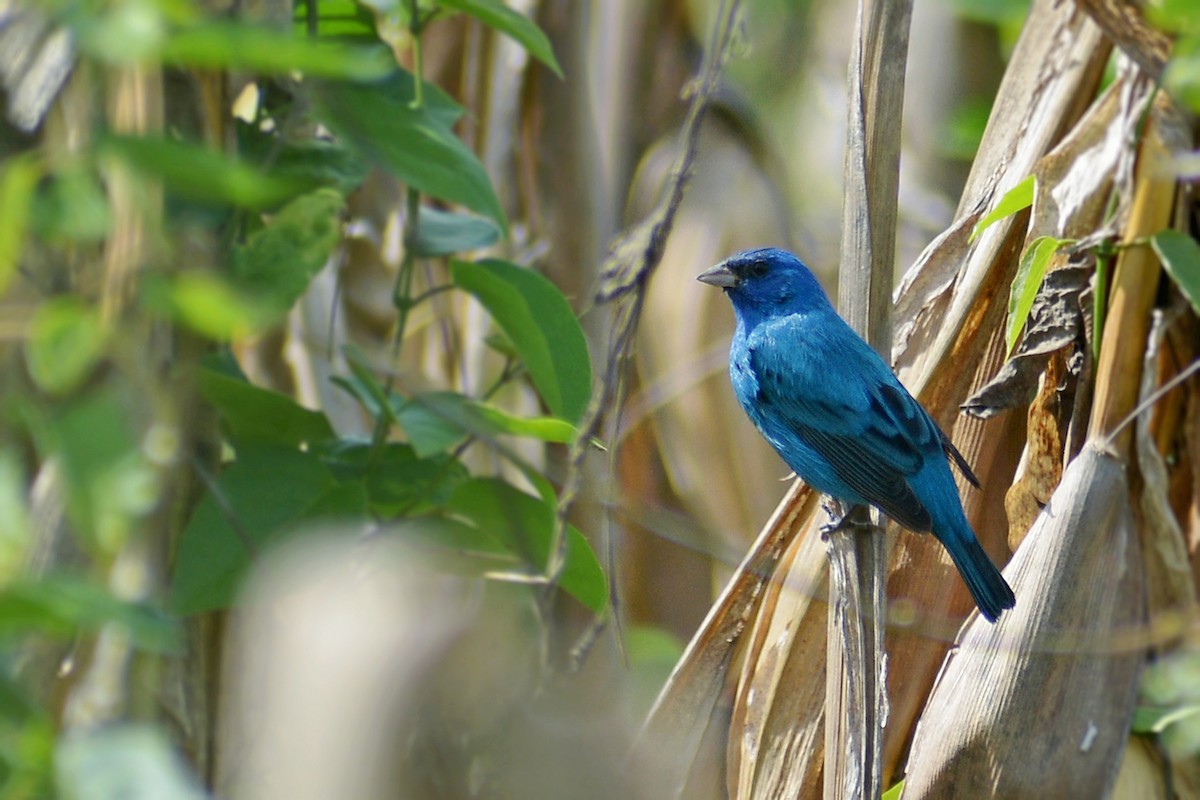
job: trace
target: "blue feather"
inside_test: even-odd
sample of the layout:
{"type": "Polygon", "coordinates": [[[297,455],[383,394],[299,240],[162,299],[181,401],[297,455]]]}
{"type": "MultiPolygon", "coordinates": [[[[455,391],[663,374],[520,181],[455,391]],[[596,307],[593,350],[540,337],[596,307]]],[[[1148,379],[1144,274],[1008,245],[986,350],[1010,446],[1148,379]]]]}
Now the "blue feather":
{"type": "Polygon", "coordinates": [[[904,388],[887,364],[839,317],[814,276],[795,255],[769,247],[740,253],[702,274],[698,279],[723,288],[733,302],[737,323],[730,354],[730,372],[735,393],[751,420],[794,472],[815,489],[849,504],[874,505],[904,527],[920,532],[931,532],[946,548],[984,616],[992,621],[1016,603],[1013,592],[979,543],[967,522],[949,465],[951,459],[973,485],[979,485],[962,456],[919,403],[904,388]]]}

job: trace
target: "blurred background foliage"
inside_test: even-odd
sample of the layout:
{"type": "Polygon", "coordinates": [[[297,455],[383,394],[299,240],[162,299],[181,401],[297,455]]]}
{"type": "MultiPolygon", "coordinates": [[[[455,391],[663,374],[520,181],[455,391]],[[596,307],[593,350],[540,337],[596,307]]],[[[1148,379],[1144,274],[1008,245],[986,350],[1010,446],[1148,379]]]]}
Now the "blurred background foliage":
{"type": "MultiPolygon", "coordinates": [[[[670,173],[694,75],[719,4],[705,0],[360,0],[0,1],[0,67],[7,113],[0,129],[0,411],[0,797],[35,797],[628,796],[623,750],[718,589],[785,491],[786,470],[741,414],[724,377],[731,316],[722,297],[694,282],[696,273],[741,247],[792,246],[835,287],[852,4],[821,0],[746,3],[724,82],[701,129],[696,167],[646,304],[622,405],[586,463],[583,495],[559,525],[568,450],[595,390],[606,321],[592,299],[609,242],[652,210],[670,173]],[[317,555],[288,555],[306,541],[317,555]]],[[[907,86],[897,274],[950,223],[1028,5],[1018,0],[933,0],[916,4],[907,86]]],[[[1195,658],[1152,674],[1143,728],[1195,749],[1195,658]]],[[[1181,99],[1200,106],[1200,19],[1189,0],[1162,0],[1149,17],[1179,39],[1164,82],[1181,99]]]]}

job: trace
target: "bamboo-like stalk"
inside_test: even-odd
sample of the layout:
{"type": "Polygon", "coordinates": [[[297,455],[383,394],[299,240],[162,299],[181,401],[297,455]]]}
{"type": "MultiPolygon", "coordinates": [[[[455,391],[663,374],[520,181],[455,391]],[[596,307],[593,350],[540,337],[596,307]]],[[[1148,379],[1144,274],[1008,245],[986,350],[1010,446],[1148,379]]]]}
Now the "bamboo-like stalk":
{"type": "MultiPolygon", "coordinates": [[[[900,128],[912,0],[895,2],[860,0],[856,24],[856,36],[849,69],[848,120],[839,305],[843,317],[878,350],[887,356],[891,339],[890,313],[898,198],[900,139],[892,133],[900,128]]],[[[882,789],[882,731],[887,707],[884,638],[887,557],[884,537],[877,525],[868,525],[866,531],[852,524],[829,535],[830,599],[827,640],[824,785],[826,798],[878,797],[882,789]]],[[[861,511],[851,511],[852,518],[866,515],[861,511]]]]}

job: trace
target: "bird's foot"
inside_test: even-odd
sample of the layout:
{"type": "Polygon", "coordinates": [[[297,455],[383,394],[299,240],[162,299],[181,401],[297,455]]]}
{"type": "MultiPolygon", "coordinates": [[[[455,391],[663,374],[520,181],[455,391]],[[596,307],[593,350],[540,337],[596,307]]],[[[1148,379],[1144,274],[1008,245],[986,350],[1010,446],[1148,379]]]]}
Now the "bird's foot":
{"type": "Polygon", "coordinates": [[[855,512],[860,507],[856,506],[845,507],[841,502],[831,499],[822,501],[822,508],[831,520],[818,528],[822,541],[827,541],[833,533],[843,530],[855,530],[860,531],[869,530],[873,527],[869,518],[855,512]]]}

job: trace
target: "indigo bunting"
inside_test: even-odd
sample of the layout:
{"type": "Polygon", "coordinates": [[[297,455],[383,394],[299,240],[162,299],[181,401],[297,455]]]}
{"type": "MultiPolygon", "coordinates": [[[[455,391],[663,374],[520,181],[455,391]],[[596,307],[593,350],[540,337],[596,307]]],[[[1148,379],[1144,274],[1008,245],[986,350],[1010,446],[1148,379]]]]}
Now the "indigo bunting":
{"type": "Polygon", "coordinates": [[[730,351],[730,374],[736,395],[752,422],[793,471],[814,489],[850,505],[873,505],[907,529],[932,533],[944,545],[984,617],[994,622],[1002,611],[1014,607],[1014,594],[975,536],[965,516],[949,464],[951,459],[973,486],[980,486],[965,460],[920,404],[911,396],[880,356],[837,314],[814,276],[797,257],[780,249],[768,248],[739,253],[698,276],[699,281],[723,288],[735,307],[736,327],[730,351]]]}

